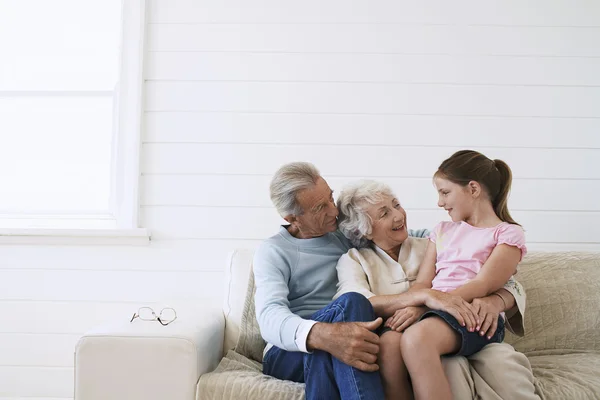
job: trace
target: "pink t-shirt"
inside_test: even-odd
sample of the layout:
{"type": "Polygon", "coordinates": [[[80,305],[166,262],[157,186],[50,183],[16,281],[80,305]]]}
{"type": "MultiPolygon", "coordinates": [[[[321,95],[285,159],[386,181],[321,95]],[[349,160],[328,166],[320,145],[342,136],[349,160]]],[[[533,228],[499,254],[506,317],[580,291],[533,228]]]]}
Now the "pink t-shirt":
{"type": "Polygon", "coordinates": [[[459,222],[444,221],[439,223],[429,235],[429,239],[436,244],[437,255],[436,274],[432,282],[432,289],[448,292],[457,289],[475,277],[496,246],[500,244],[505,244],[517,247],[521,250],[521,261],[527,250],[525,244],[525,236],[522,228],[518,225],[503,222],[494,227],[488,228],[477,228],[463,221],[459,222]]]}

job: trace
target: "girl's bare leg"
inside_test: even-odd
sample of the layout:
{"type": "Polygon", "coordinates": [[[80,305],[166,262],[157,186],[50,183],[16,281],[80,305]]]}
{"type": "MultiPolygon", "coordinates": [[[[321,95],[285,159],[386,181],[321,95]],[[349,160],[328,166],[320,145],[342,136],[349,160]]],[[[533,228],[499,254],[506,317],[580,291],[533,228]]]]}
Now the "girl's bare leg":
{"type": "Polygon", "coordinates": [[[388,331],[383,334],[380,339],[380,350],[378,358],[378,363],[380,367],[380,374],[382,378],[386,400],[413,400],[412,388],[409,381],[407,369],[403,361],[401,349],[401,343],[403,334],[395,331],[388,331]]]}
{"type": "Polygon", "coordinates": [[[444,400],[452,400],[452,395],[449,383],[442,366],[441,355],[457,352],[461,343],[459,334],[455,331],[444,321],[438,317],[429,317],[415,324],[406,330],[401,339],[401,349],[404,361],[411,377],[414,394],[417,400],[427,399],[444,400]]]}

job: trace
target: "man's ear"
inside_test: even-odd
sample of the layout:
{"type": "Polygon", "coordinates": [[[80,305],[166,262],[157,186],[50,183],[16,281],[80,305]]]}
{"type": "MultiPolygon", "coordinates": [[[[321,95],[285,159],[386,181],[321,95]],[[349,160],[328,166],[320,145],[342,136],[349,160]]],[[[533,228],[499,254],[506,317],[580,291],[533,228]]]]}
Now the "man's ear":
{"type": "Polygon", "coordinates": [[[470,181],[468,184],[468,189],[470,194],[475,197],[479,197],[482,191],[481,186],[477,181],[470,181]]]}
{"type": "Polygon", "coordinates": [[[291,214],[286,216],[285,215],[284,220],[287,222],[291,225],[293,225],[297,220],[295,215],[291,214]]]}

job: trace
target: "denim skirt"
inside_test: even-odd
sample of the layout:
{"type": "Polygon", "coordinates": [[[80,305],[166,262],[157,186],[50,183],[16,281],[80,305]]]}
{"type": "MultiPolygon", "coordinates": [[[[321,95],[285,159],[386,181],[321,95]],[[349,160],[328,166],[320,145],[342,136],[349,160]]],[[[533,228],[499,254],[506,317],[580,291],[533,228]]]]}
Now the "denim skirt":
{"type": "Polygon", "coordinates": [[[493,343],[499,343],[504,340],[505,332],[505,323],[502,316],[498,316],[498,325],[496,331],[493,336],[489,339],[484,335],[480,335],[478,331],[469,332],[465,326],[461,326],[459,322],[450,314],[444,311],[436,310],[429,310],[422,315],[419,321],[429,317],[436,316],[442,319],[454,330],[459,333],[461,340],[461,347],[457,352],[449,355],[456,355],[469,356],[479,351],[488,344],[493,343]]]}

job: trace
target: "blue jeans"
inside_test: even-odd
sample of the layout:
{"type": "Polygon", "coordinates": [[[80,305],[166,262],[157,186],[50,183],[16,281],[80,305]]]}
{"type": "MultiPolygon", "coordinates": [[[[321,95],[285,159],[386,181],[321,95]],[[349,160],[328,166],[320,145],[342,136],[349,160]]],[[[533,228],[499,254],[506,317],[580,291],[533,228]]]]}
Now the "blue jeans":
{"type": "MultiPolygon", "coordinates": [[[[306,384],[305,393],[307,400],[360,399],[385,399],[379,372],[364,372],[343,363],[328,353],[318,350],[310,354],[299,352],[290,352],[273,346],[265,355],[263,359],[263,373],[284,380],[288,380],[306,384]]],[[[313,314],[311,320],[330,323],[343,322],[367,322],[376,319],[371,303],[363,295],[356,293],[346,293],[322,309],[313,314]]]]}

